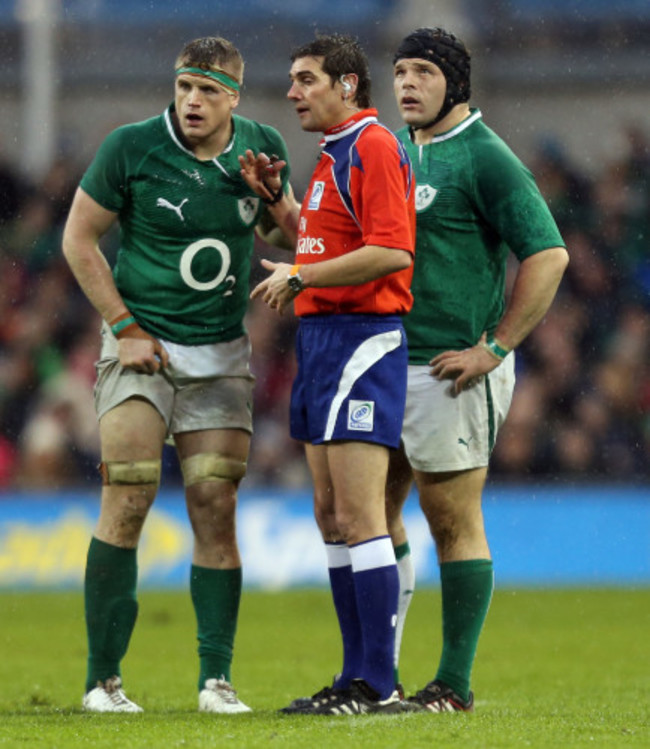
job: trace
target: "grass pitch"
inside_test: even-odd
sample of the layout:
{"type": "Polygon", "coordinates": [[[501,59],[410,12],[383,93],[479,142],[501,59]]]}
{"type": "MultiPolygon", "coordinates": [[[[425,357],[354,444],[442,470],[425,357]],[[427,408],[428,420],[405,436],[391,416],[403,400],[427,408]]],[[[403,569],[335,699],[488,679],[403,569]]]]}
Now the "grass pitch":
{"type": "MultiPolygon", "coordinates": [[[[128,695],[146,709],[143,715],[88,715],[79,710],[85,672],[85,637],[82,596],[77,592],[47,593],[0,593],[0,747],[215,747],[376,747],[598,747],[650,746],[650,590],[497,591],[488,617],[473,676],[477,712],[471,714],[329,717],[280,716],[276,711],[296,696],[311,693],[328,682],[340,663],[340,648],[329,591],[318,590],[271,593],[244,591],[232,678],[242,699],[254,708],[253,714],[230,716],[201,715],[196,711],[197,666],[194,618],[188,592],[147,592],[140,594],[140,617],[122,672],[128,695]]],[[[417,589],[406,626],[400,675],[408,693],[418,689],[434,676],[439,650],[440,595],[436,589],[417,589]]]]}

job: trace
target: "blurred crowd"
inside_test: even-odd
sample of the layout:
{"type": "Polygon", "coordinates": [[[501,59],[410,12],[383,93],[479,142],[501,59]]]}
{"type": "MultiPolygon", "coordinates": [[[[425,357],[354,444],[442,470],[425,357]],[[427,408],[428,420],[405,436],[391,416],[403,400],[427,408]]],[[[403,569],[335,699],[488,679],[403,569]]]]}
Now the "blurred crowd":
{"type": "MultiPolygon", "coordinates": [[[[626,129],[627,150],[623,158],[604,165],[596,176],[581,174],[561,145],[551,138],[540,141],[530,166],[566,240],[572,260],[550,313],[518,351],[517,386],[509,418],[499,436],[491,468],[493,480],[645,482],[650,476],[650,152],[647,134],[633,126],[626,129]]],[[[60,251],[62,227],[81,173],[79,165],[62,158],[35,185],[7,163],[0,162],[0,478],[0,488],[51,489],[98,485],[99,442],[93,403],[94,363],[98,357],[99,319],[77,287],[60,251]]],[[[288,437],[288,400],[295,367],[293,352],[295,320],[289,313],[281,317],[260,304],[251,305],[247,323],[253,347],[252,369],[257,379],[254,408],[255,430],[249,468],[243,487],[305,487],[309,481],[301,447],[288,437]]],[[[164,454],[163,487],[180,484],[180,476],[172,448],[164,454]]],[[[260,257],[280,258],[282,252],[259,244],[254,254],[253,283],[261,278],[260,257]]],[[[118,238],[113,234],[103,247],[110,262],[114,258],[118,238]]]]}

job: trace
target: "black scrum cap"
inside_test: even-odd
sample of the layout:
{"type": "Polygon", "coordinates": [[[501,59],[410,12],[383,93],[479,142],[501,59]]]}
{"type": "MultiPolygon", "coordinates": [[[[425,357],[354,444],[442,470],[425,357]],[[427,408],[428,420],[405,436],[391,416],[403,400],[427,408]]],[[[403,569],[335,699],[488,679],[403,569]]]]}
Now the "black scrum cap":
{"type": "Polygon", "coordinates": [[[418,58],[427,60],[438,66],[445,76],[447,83],[447,90],[445,99],[440,112],[432,124],[440,120],[457,104],[470,100],[470,54],[462,41],[452,34],[441,28],[435,28],[420,28],[407,35],[401,42],[393,59],[394,65],[399,59],[410,58],[418,58]]]}

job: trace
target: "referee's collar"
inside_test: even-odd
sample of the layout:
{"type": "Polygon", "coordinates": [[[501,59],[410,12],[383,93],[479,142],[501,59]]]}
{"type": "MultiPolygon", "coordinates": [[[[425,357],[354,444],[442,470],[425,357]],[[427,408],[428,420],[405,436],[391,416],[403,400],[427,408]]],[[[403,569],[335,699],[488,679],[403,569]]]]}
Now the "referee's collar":
{"type": "Polygon", "coordinates": [[[376,122],[378,113],[376,109],[372,108],[367,108],[354,113],[353,115],[341,123],[324,131],[323,143],[327,143],[342,138],[371,123],[376,122]]]}

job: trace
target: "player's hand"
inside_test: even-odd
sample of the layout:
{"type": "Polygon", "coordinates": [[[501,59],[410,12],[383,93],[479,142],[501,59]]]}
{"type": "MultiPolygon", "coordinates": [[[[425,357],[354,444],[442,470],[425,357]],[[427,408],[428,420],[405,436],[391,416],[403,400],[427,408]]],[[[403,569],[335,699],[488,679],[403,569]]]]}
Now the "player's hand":
{"type": "Polygon", "coordinates": [[[168,353],[160,341],[150,335],[138,325],[131,325],[118,339],[118,354],[121,365],[146,374],[152,374],[168,366],[169,360],[168,353]]]}
{"type": "Polygon", "coordinates": [[[440,380],[453,380],[453,392],[457,395],[464,390],[469,389],[479,382],[481,377],[498,367],[500,363],[479,343],[472,347],[461,351],[446,351],[433,358],[429,363],[431,367],[431,375],[440,380]]]}
{"type": "Polygon", "coordinates": [[[287,162],[274,155],[270,156],[262,152],[256,155],[248,148],[243,156],[238,157],[241,166],[240,175],[253,191],[265,200],[272,200],[282,189],[281,170],[285,167],[287,162]]]}
{"type": "Polygon", "coordinates": [[[275,309],[281,314],[297,295],[295,292],[290,289],[287,283],[287,278],[293,265],[286,263],[278,263],[263,259],[261,262],[264,268],[272,271],[271,275],[257,285],[253,290],[250,296],[253,299],[260,297],[270,308],[275,309]]]}

